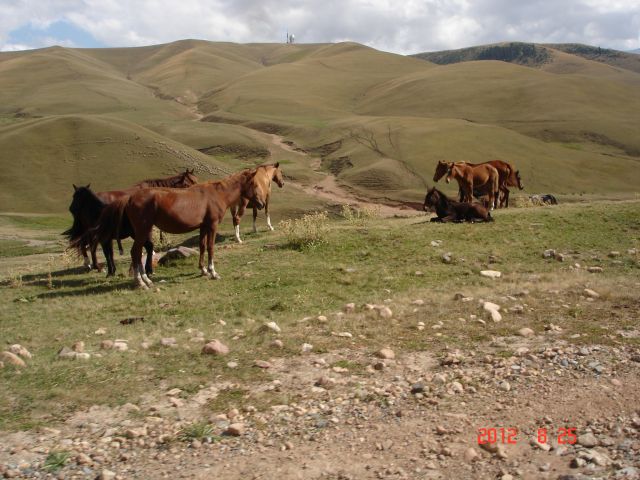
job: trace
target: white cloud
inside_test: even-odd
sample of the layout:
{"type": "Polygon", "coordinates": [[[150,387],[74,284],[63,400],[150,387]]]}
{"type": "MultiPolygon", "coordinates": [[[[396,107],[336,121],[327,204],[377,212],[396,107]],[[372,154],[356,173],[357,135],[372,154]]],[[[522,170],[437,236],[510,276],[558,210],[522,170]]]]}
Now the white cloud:
{"type": "Polygon", "coordinates": [[[287,29],[301,42],[333,42],[343,40],[356,41],[384,50],[406,53],[461,47],[508,40],[547,42],[578,42],[623,49],[640,48],[640,2],[636,0],[530,0],[525,3],[507,0],[352,0],[182,0],[64,0],[0,2],[0,49],[14,48],[22,42],[8,40],[10,32],[30,22],[34,26],[46,26],[56,21],[65,20],[85,30],[102,43],[109,46],[135,46],[167,42],[187,38],[240,42],[281,42],[287,29]]]}

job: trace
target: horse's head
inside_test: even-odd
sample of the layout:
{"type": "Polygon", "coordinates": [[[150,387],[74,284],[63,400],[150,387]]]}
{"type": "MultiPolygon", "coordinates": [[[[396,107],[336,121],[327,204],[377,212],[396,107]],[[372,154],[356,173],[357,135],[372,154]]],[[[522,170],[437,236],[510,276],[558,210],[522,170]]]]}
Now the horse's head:
{"type": "Polygon", "coordinates": [[[69,211],[75,216],[77,216],[87,204],[94,202],[101,202],[97,198],[95,194],[90,188],[90,184],[83,186],[78,187],[73,183],[74,192],[71,203],[69,207],[69,211]]]}
{"type": "Polygon", "coordinates": [[[456,168],[456,166],[454,162],[452,162],[447,165],[447,169],[446,174],[447,174],[446,179],[446,183],[448,184],[454,176],[454,173],[457,173],[456,168]]]}
{"type": "Polygon", "coordinates": [[[523,187],[519,171],[518,169],[515,173],[518,189],[523,190],[524,187],[523,187]]]}
{"type": "Polygon", "coordinates": [[[194,169],[190,170],[187,168],[180,176],[178,181],[176,185],[177,188],[186,188],[190,186],[194,185],[199,182],[197,178],[194,174],[194,169]]]}
{"type": "Polygon", "coordinates": [[[442,177],[444,174],[448,173],[449,167],[449,163],[442,161],[438,161],[438,162],[434,175],[433,180],[434,182],[438,182],[442,177]]]}
{"type": "Polygon", "coordinates": [[[284,185],[284,181],[282,172],[279,165],[279,161],[273,165],[274,169],[272,177],[272,179],[281,189],[284,185]]]}
{"type": "Polygon", "coordinates": [[[425,198],[423,206],[423,210],[428,212],[433,210],[437,204],[439,200],[439,194],[438,190],[434,187],[428,189],[425,198]]]}

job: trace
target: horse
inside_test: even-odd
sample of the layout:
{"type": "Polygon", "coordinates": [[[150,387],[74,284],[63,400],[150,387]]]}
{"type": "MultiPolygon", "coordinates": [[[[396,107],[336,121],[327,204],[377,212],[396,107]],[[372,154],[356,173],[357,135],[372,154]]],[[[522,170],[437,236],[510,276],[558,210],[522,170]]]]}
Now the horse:
{"type": "MultiPolygon", "coordinates": [[[[266,174],[270,179],[268,190],[266,196],[264,208],[267,221],[267,226],[272,232],[274,229],[271,222],[269,211],[269,203],[271,191],[271,181],[274,181],[281,189],[284,185],[284,181],[282,173],[279,167],[279,162],[272,164],[267,164],[256,167],[256,170],[264,169],[266,174]]],[[[258,212],[256,205],[241,199],[238,203],[230,207],[235,233],[235,237],[238,243],[243,243],[240,237],[240,221],[247,207],[253,208],[253,232],[257,233],[256,221],[258,212]]]]}
{"type": "MultiPolygon", "coordinates": [[[[479,165],[487,164],[493,166],[498,171],[499,177],[499,189],[500,193],[499,204],[500,208],[508,208],[509,202],[510,190],[506,187],[517,187],[521,190],[524,189],[519,170],[516,170],[510,163],[499,160],[493,160],[479,164],[475,164],[467,162],[467,164],[475,167],[479,165]]],[[[486,188],[474,188],[473,196],[479,199],[487,194],[486,188]]]]}
{"type": "Polygon", "coordinates": [[[263,209],[270,181],[264,170],[248,169],[236,173],[221,180],[201,183],[186,189],[154,188],[141,189],[132,193],[126,201],[120,201],[107,215],[103,215],[97,229],[97,239],[103,241],[113,234],[114,225],[118,231],[126,216],[134,232],[134,241],[131,251],[131,257],[136,285],[143,289],[148,289],[152,284],[142,267],[141,256],[143,245],[150,240],[153,226],[174,234],[186,233],[200,228],[200,249],[199,268],[204,276],[219,280],[220,276],[214,269],[213,250],[218,226],[230,206],[236,204],[242,199],[253,202],[258,209],[263,209]],[[204,267],[204,252],[206,246],[208,253],[208,268],[204,267]]]}
{"type": "Polygon", "coordinates": [[[464,202],[459,202],[449,199],[445,194],[433,187],[427,190],[423,206],[424,211],[431,211],[435,210],[437,217],[431,219],[430,222],[460,222],[464,221],[471,222],[479,221],[486,222],[493,222],[494,220],[487,208],[480,204],[464,202]]]}
{"type": "MultiPolygon", "coordinates": [[[[129,197],[124,197],[108,204],[102,201],[97,194],[92,191],[88,186],[76,187],[70,209],[74,212],[74,224],[71,229],[72,230],[80,223],[86,225],[93,221],[96,217],[99,223],[101,217],[106,214],[120,202],[125,201],[129,197]]],[[[111,238],[116,238],[120,246],[120,239],[131,237],[133,232],[129,224],[125,222],[118,233],[107,240],[100,241],[96,241],[93,227],[89,228],[87,232],[77,235],[70,243],[70,247],[79,251],[86,247],[87,239],[87,235],[90,239],[88,242],[91,248],[92,253],[95,257],[96,245],[100,242],[104,254],[107,266],[107,277],[115,275],[116,270],[112,243],[111,238]]],[[[148,275],[152,274],[153,243],[147,242],[144,246],[147,253],[147,259],[145,269],[148,275]]]]}
{"type": "MultiPolygon", "coordinates": [[[[77,199],[76,194],[80,188],[89,189],[90,183],[84,187],[78,187],[73,183],[74,195],[69,209],[73,217],[72,227],[62,233],[67,236],[71,248],[77,249],[84,259],[84,265],[90,270],[99,268],[96,256],[97,243],[91,243],[88,234],[89,229],[95,226],[101,211],[82,208],[82,199],[88,198],[83,191],[77,199]],[[82,211],[86,213],[80,218],[73,212],[82,211]],[[86,251],[90,246],[91,262],[86,251]]],[[[128,189],[100,192],[94,193],[105,205],[128,196],[131,192],[137,189],[153,186],[161,186],[177,188],[186,188],[198,182],[193,170],[186,169],[182,174],[160,179],[149,179],[139,182],[128,189]]],[[[124,253],[120,242],[117,238],[120,254],[124,253]]]]}
{"type": "Polygon", "coordinates": [[[499,177],[497,170],[492,166],[487,164],[482,164],[475,166],[471,166],[463,162],[450,162],[448,170],[446,180],[448,184],[452,178],[458,182],[461,193],[460,198],[460,202],[472,202],[474,186],[479,189],[486,189],[488,192],[488,208],[494,209],[497,205],[499,194],[499,187],[498,183],[499,177]]]}

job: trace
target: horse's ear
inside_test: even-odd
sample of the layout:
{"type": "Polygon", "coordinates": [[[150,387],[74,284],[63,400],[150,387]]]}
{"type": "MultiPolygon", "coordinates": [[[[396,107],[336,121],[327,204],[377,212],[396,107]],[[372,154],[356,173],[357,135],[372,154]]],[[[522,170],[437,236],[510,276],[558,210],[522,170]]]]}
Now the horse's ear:
{"type": "Polygon", "coordinates": [[[274,166],[275,168],[279,168],[279,162],[276,162],[274,166]]]}
{"type": "Polygon", "coordinates": [[[90,188],[90,184],[91,183],[87,184],[85,188],[88,189],[90,188]]]}
{"type": "Polygon", "coordinates": [[[75,192],[76,191],[78,190],[78,187],[74,184],[72,184],[75,192]]]}

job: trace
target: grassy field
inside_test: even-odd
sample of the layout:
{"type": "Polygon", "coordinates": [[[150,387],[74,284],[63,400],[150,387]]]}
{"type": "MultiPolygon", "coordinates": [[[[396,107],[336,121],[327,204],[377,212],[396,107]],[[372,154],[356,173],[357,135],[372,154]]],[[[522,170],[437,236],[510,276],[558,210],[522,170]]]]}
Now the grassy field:
{"type": "MultiPolygon", "coordinates": [[[[11,430],[54,424],[72,412],[96,404],[118,404],[135,400],[151,389],[177,387],[189,392],[212,380],[237,382],[240,391],[253,383],[268,380],[269,372],[252,366],[256,359],[299,354],[302,343],[312,343],[315,352],[349,349],[372,352],[386,345],[400,352],[425,349],[434,352],[453,347],[468,349],[495,336],[512,335],[524,325],[541,332],[550,322],[563,328],[562,336],[574,343],[606,343],[637,342],[637,338],[621,338],[616,332],[637,327],[639,257],[629,249],[640,247],[639,201],[624,201],[513,209],[495,212],[495,224],[443,225],[429,223],[427,217],[349,220],[333,215],[320,226],[325,231],[321,242],[309,247],[296,248],[279,227],[275,232],[245,235],[246,244],[234,244],[227,225],[216,250],[216,268],[223,280],[213,282],[200,277],[193,257],[170,267],[159,267],[154,275],[155,289],[147,292],[132,289],[125,257],[119,263],[120,276],[106,280],[102,274],[80,272],[78,260],[62,254],[47,258],[17,257],[11,246],[1,245],[5,260],[0,295],[3,344],[23,344],[34,356],[19,373],[10,365],[0,370],[0,429],[11,430]],[[524,289],[529,292],[518,300],[525,305],[523,314],[506,313],[501,323],[471,321],[469,314],[483,316],[476,300],[466,303],[451,300],[456,292],[505,304],[507,295],[520,295],[524,289]],[[189,341],[196,330],[226,343],[232,352],[224,359],[200,355],[202,343],[189,341]],[[57,350],[82,340],[93,357],[86,362],[57,359],[57,350]],[[101,340],[126,338],[130,352],[100,351],[101,340]],[[392,320],[360,307],[366,303],[387,305],[394,311],[392,320]],[[585,286],[601,292],[602,302],[595,306],[580,296],[585,286]],[[564,262],[542,258],[542,252],[550,247],[567,255],[564,262]],[[492,280],[478,275],[484,268],[502,271],[502,279],[492,280]],[[336,315],[348,301],[357,304],[356,314],[336,315]],[[261,327],[266,321],[275,321],[282,329],[280,336],[261,327]],[[169,349],[158,345],[162,337],[175,337],[178,347],[169,349]],[[121,326],[122,319],[141,316],[145,321],[121,326]],[[270,344],[277,336],[285,343],[281,351],[270,344]],[[587,266],[602,266],[603,273],[587,273],[587,266]],[[452,252],[452,263],[441,260],[444,252],[452,252]],[[334,336],[341,331],[353,334],[351,338],[334,336]],[[414,299],[425,300],[424,307],[411,304],[414,299]],[[233,359],[239,366],[231,370],[226,364],[233,359]],[[106,328],[106,335],[93,334],[98,328],[106,328]],[[427,324],[424,331],[417,330],[418,321],[427,324]],[[318,322],[317,315],[326,315],[327,322],[318,322]],[[150,342],[150,349],[140,348],[143,341],[150,342]],[[621,254],[610,258],[611,250],[621,254]]],[[[2,217],[2,225],[49,235],[65,223],[62,217],[2,217]]],[[[220,396],[212,411],[239,400],[220,396]]],[[[347,364],[348,369],[364,372],[364,365],[347,364]]],[[[275,395],[264,404],[278,401],[275,395]]]]}

